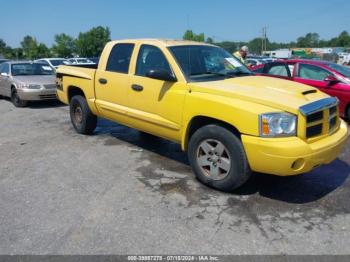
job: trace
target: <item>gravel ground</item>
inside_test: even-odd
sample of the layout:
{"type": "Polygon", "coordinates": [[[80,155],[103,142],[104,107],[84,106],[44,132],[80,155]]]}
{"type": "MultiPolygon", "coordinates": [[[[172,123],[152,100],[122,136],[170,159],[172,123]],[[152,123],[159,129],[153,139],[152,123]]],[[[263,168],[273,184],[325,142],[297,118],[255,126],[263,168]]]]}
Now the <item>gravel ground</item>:
{"type": "Polygon", "coordinates": [[[70,123],[67,107],[57,103],[36,103],[22,109],[16,109],[8,100],[0,100],[0,254],[349,254],[350,238],[350,167],[349,143],[340,157],[329,165],[320,167],[307,174],[294,177],[276,177],[255,173],[246,186],[234,193],[228,194],[212,190],[199,183],[191,172],[186,156],[177,145],[101,119],[94,136],[84,136],[76,134],[70,123]]]}

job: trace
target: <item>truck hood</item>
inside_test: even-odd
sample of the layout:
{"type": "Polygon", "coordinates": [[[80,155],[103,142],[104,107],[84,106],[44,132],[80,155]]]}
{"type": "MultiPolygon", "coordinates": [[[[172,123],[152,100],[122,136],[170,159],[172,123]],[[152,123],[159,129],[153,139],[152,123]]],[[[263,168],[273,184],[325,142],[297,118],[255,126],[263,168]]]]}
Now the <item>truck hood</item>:
{"type": "Polygon", "coordinates": [[[269,77],[259,76],[247,76],[245,77],[236,77],[218,81],[200,82],[194,82],[189,84],[192,92],[210,93],[215,95],[235,98],[249,101],[270,107],[295,114],[298,114],[300,105],[301,106],[317,100],[327,97],[327,95],[310,86],[287,80],[269,77]]]}

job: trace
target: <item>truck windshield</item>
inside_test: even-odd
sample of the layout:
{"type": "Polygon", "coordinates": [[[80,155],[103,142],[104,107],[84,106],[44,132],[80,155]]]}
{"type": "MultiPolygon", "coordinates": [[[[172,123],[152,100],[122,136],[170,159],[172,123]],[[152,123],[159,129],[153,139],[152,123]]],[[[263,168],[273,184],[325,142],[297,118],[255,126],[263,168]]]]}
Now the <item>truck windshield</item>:
{"type": "Polygon", "coordinates": [[[182,46],[174,46],[169,48],[182,70],[188,80],[193,81],[208,81],[217,80],[228,77],[232,77],[250,75],[252,74],[246,66],[244,65],[237,59],[223,49],[215,46],[197,45],[186,45],[182,46]]]}
{"type": "Polygon", "coordinates": [[[51,67],[44,64],[36,63],[20,63],[16,64],[12,64],[11,67],[11,72],[13,76],[32,75],[53,75],[54,73],[53,69],[51,67]]]}

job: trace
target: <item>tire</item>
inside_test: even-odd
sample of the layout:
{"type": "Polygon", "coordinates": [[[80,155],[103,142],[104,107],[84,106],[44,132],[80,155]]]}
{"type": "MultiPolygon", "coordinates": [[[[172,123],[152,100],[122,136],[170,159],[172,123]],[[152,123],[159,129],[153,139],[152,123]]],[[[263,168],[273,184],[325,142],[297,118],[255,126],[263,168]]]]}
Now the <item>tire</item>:
{"type": "Polygon", "coordinates": [[[251,172],[243,146],[240,140],[229,130],[219,125],[212,124],[200,128],[191,136],[188,148],[188,156],[190,164],[198,180],[210,187],[223,191],[229,192],[241,186],[249,179],[251,172]]]}
{"type": "Polygon", "coordinates": [[[85,97],[84,97],[80,95],[76,95],[71,99],[70,104],[70,116],[72,124],[77,133],[82,134],[88,135],[92,134],[96,127],[97,123],[97,118],[90,110],[86,100],[85,97]]]}
{"type": "Polygon", "coordinates": [[[350,105],[348,105],[347,108],[345,117],[346,117],[349,123],[350,123],[350,105]]]}
{"type": "Polygon", "coordinates": [[[14,106],[19,108],[26,107],[28,103],[29,102],[20,99],[15,88],[14,87],[11,91],[11,100],[14,106]]]}

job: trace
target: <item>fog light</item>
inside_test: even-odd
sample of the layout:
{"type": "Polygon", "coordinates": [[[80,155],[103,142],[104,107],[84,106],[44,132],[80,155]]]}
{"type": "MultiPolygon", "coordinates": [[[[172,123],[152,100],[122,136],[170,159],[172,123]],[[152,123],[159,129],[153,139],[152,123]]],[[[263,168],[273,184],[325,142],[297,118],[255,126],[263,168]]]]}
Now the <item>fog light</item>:
{"type": "Polygon", "coordinates": [[[305,164],[305,160],[301,158],[300,158],[296,160],[295,160],[292,165],[291,168],[296,171],[301,169],[303,168],[305,164]]]}

